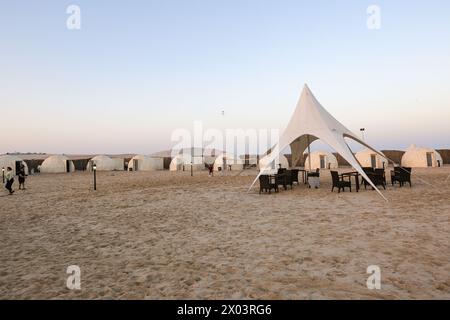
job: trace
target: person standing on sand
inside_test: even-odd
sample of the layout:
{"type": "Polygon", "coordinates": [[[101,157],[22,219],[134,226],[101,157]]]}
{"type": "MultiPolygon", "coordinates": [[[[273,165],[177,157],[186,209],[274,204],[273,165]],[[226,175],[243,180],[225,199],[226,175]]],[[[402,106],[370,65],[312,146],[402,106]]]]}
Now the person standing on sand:
{"type": "Polygon", "coordinates": [[[208,167],[209,172],[209,176],[213,176],[213,165],[209,164],[208,167]]]}
{"type": "Polygon", "coordinates": [[[19,190],[25,190],[25,178],[26,180],[25,166],[22,164],[21,163],[20,168],[18,175],[19,185],[19,190]]]}
{"type": "Polygon", "coordinates": [[[9,193],[11,196],[14,192],[14,190],[12,190],[12,186],[14,182],[14,175],[11,167],[7,167],[7,172],[5,177],[6,179],[6,183],[5,187],[9,192],[9,193]]]}

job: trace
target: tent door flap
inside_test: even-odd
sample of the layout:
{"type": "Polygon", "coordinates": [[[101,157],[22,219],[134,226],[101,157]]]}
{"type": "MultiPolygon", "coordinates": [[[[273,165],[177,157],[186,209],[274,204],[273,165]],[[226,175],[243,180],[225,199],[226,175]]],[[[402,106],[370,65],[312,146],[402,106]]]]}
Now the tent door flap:
{"type": "Polygon", "coordinates": [[[432,153],[428,153],[426,154],[427,160],[427,165],[428,167],[432,167],[432,153]]]}
{"type": "Polygon", "coordinates": [[[17,175],[19,173],[21,164],[21,161],[15,161],[15,174],[17,175]]]}
{"type": "Polygon", "coordinates": [[[325,169],[325,156],[321,155],[320,156],[320,167],[321,169],[325,169]]]}
{"type": "Polygon", "coordinates": [[[372,168],[376,168],[376,156],[377,155],[373,154],[371,156],[371,166],[372,168]]]}

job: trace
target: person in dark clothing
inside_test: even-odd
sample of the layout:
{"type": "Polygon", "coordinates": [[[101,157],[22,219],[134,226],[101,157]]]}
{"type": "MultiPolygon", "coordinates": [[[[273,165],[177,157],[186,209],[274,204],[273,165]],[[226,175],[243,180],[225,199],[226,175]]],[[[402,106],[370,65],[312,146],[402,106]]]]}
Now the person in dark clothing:
{"type": "Polygon", "coordinates": [[[25,180],[26,178],[25,167],[22,163],[18,174],[19,186],[19,190],[25,190],[25,180]]]}
{"type": "Polygon", "coordinates": [[[209,176],[213,176],[213,166],[214,165],[210,164],[208,165],[209,175],[209,176]]]}
{"type": "Polygon", "coordinates": [[[11,167],[7,167],[7,172],[5,177],[6,179],[6,183],[5,187],[9,192],[10,196],[11,195],[14,193],[14,189],[13,191],[12,186],[14,182],[14,175],[11,167]]]}

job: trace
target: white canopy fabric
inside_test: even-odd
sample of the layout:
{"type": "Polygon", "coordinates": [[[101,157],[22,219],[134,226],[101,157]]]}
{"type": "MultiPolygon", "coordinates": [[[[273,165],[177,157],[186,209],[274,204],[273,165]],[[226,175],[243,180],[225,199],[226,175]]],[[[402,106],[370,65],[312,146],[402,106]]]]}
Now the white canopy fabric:
{"type": "MultiPolygon", "coordinates": [[[[278,143],[271,150],[270,156],[273,161],[283,149],[290,145],[292,153],[292,163],[295,164],[306,149],[313,141],[320,139],[332,148],[344,158],[355,170],[359,172],[382,197],[387,200],[379,190],[372,182],[365,173],[346,142],[344,138],[350,138],[370,149],[381,156],[385,156],[383,154],[365,143],[327,112],[314,96],[306,84],[305,85],[296,108],[284,132],[281,136],[278,143]]],[[[250,187],[249,191],[256,182],[261,174],[270,169],[270,166],[265,168],[261,168],[260,172],[250,187]]]]}

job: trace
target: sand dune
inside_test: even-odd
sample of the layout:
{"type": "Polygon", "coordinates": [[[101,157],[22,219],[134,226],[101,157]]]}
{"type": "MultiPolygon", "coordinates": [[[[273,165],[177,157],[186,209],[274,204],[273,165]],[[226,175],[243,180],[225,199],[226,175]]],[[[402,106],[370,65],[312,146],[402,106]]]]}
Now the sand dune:
{"type": "Polygon", "coordinates": [[[412,188],[388,187],[384,194],[390,200],[387,204],[373,191],[330,193],[330,175],[325,170],[322,174],[322,187],[317,190],[308,189],[303,185],[273,195],[259,195],[257,188],[245,193],[257,171],[247,171],[237,177],[233,172],[209,178],[206,172],[196,172],[194,177],[182,172],[98,172],[98,191],[92,191],[92,177],[90,173],[80,173],[31,176],[28,180],[28,189],[8,197],[4,191],[0,196],[1,207],[0,222],[0,298],[5,299],[69,298],[198,299],[228,298],[243,299],[370,299],[450,298],[450,178],[450,167],[414,170],[412,188]],[[81,267],[81,291],[72,291],[66,288],[66,267],[73,264],[81,267]],[[381,267],[382,290],[368,290],[366,269],[370,264],[381,267]]]}

